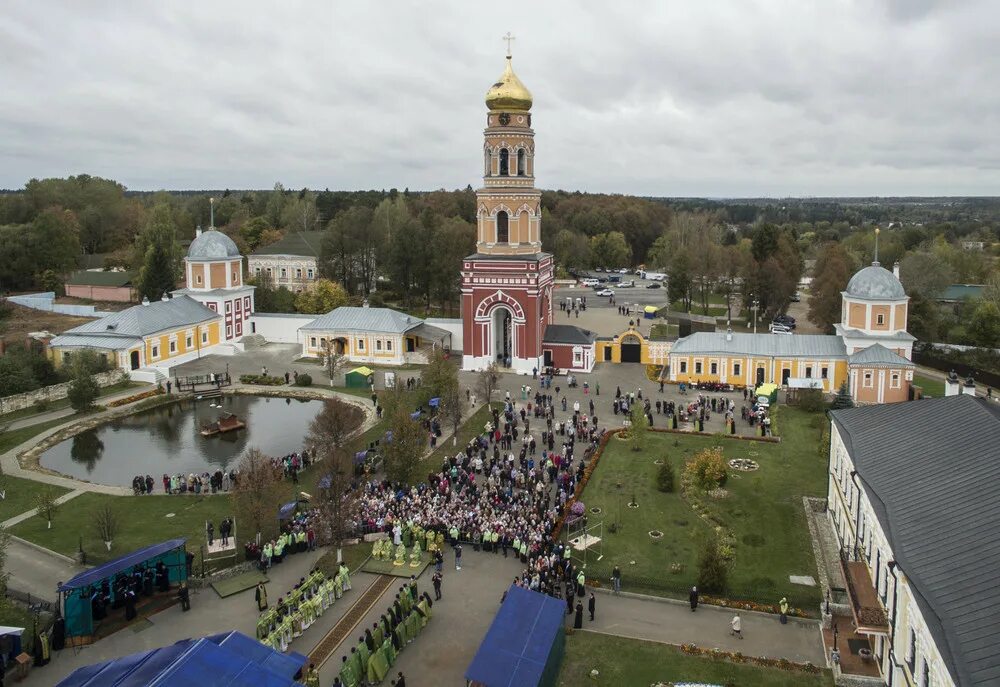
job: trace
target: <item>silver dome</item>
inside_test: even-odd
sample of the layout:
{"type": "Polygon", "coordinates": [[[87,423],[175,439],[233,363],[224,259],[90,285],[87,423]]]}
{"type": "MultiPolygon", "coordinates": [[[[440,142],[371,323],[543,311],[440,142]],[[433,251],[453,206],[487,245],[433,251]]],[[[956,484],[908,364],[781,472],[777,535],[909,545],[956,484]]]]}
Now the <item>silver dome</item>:
{"type": "Polygon", "coordinates": [[[850,297],[861,299],[880,300],[901,300],[906,298],[906,293],[899,279],[890,271],[875,263],[858,271],[849,281],[845,293],[850,297]]]}
{"type": "Polygon", "coordinates": [[[189,246],[187,258],[197,260],[213,260],[240,257],[239,250],[235,243],[225,234],[211,228],[195,238],[189,246]]]}

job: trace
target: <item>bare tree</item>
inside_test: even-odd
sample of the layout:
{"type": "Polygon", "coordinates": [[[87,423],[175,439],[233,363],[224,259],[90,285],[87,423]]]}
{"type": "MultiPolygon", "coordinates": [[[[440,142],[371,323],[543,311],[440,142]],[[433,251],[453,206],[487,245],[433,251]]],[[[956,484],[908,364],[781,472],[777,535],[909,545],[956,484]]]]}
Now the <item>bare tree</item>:
{"type": "Polygon", "coordinates": [[[350,534],[350,525],[356,516],[357,496],[353,481],[353,456],[356,452],[351,448],[326,444],[319,455],[320,459],[323,489],[318,505],[322,524],[330,538],[330,543],[337,547],[339,560],[339,549],[344,538],[350,534]]]}
{"type": "Polygon", "coordinates": [[[495,362],[491,362],[489,365],[478,373],[477,386],[487,404],[491,402],[493,393],[495,392],[498,386],[500,378],[500,374],[499,369],[495,362]]]}
{"type": "Polygon", "coordinates": [[[279,488],[282,478],[281,468],[274,465],[270,457],[264,454],[256,447],[251,447],[245,452],[238,465],[237,479],[230,494],[234,509],[240,516],[240,520],[251,523],[256,533],[266,538],[276,530],[276,516],[281,494],[279,488]]]}
{"type": "Polygon", "coordinates": [[[332,384],[335,378],[347,365],[349,361],[346,355],[337,351],[334,341],[327,340],[325,346],[325,351],[322,355],[322,367],[326,372],[332,384]]]}
{"type": "Polygon", "coordinates": [[[109,502],[105,502],[93,515],[93,525],[97,534],[104,543],[110,552],[112,544],[114,538],[120,530],[120,522],[117,514],[109,502]]]}
{"type": "Polygon", "coordinates": [[[364,412],[355,405],[338,398],[332,398],[323,401],[323,408],[311,422],[306,442],[311,451],[322,451],[321,447],[339,448],[360,425],[364,418],[364,412]]]}
{"type": "Polygon", "coordinates": [[[426,436],[420,424],[412,419],[403,405],[397,405],[390,417],[391,439],[385,446],[385,468],[387,476],[391,480],[409,484],[417,477],[417,471],[426,446],[426,436]]]}
{"type": "Polygon", "coordinates": [[[57,511],[59,504],[56,503],[56,497],[50,488],[46,487],[36,494],[37,514],[47,520],[47,527],[51,528],[53,518],[57,511]]]}
{"type": "Polygon", "coordinates": [[[457,440],[458,432],[462,422],[465,403],[457,379],[452,382],[447,384],[440,392],[439,412],[443,420],[451,425],[453,429],[453,445],[457,440]]]}

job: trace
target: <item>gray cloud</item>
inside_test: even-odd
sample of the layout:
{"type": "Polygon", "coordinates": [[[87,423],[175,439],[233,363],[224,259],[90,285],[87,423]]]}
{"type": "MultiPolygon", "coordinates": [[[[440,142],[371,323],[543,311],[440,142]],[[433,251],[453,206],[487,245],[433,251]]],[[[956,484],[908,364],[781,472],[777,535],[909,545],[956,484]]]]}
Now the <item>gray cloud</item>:
{"type": "Polygon", "coordinates": [[[991,87],[1000,64],[994,41],[1000,10],[993,0],[843,0],[826,4],[771,0],[694,3],[631,2],[593,3],[513,1],[502,6],[464,2],[210,2],[198,3],[38,2],[14,0],[0,14],[0,186],[19,187],[27,178],[88,172],[117,179],[131,188],[268,188],[277,180],[292,188],[453,188],[479,184],[484,92],[503,69],[503,31],[515,32],[515,69],[534,94],[539,186],[656,195],[742,196],[755,195],[995,194],[1000,180],[1000,92],[991,87]]]}

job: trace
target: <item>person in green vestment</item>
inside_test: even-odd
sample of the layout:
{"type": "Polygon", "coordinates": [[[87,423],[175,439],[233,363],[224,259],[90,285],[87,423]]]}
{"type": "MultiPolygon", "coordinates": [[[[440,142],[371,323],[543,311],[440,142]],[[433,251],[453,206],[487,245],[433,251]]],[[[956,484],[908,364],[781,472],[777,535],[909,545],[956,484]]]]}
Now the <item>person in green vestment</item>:
{"type": "Polygon", "coordinates": [[[361,658],[361,663],[365,670],[365,674],[367,674],[367,668],[370,651],[363,635],[359,639],[357,650],[361,658]]]}
{"type": "Polygon", "coordinates": [[[366,666],[362,665],[360,653],[359,655],[356,647],[353,647],[349,655],[348,662],[351,663],[355,673],[359,682],[363,679],[363,676],[366,671],[366,666]]]}
{"type": "Polygon", "coordinates": [[[420,615],[415,610],[408,614],[404,624],[405,624],[408,637],[408,641],[413,641],[417,636],[422,628],[420,615]]]}
{"type": "Polygon", "coordinates": [[[426,626],[427,622],[432,616],[430,608],[426,600],[422,598],[421,599],[414,609],[421,615],[422,626],[426,626]]]}
{"type": "Polygon", "coordinates": [[[380,622],[375,622],[371,631],[375,647],[381,647],[382,643],[384,639],[384,634],[380,622]]]}
{"type": "Polygon", "coordinates": [[[347,566],[343,563],[341,563],[339,569],[339,573],[342,577],[342,582],[344,591],[348,591],[351,590],[350,576],[350,572],[347,566]]]}
{"type": "Polygon", "coordinates": [[[376,684],[382,681],[388,672],[389,665],[383,647],[379,646],[370,656],[368,662],[368,666],[367,679],[369,684],[376,684]]]}
{"type": "Polygon", "coordinates": [[[353,662],[348,660],[347,655],[342,658],[342,666],[339,675],[341,681],[345,687],[358,687],[360,679],[353,662]]]}
{"type": "Polygon", "coordinates": [[[383,642],[382,646],[382,650],[386,658],[388,665],[391,666],[395,661],[396,657],[396,653],[391,640],[387,637],[383,642]]]}
{"type": "Polygon", "coordinates": [[[266,614],[262,614],[258,620],[256,627],[256,635],[258,640],[261,640],[269,634],[270,624],[269,620],[266,614]]]}
{"type": "Polygon", "coordinates": [[[409,527],[405,527],[402,532],[402,542],[404,546],[408,549],[412,546],[412,535],[411,531],[409,527]]]}
{"type": "Polygon", "coordinates": [[[305,687],[320,687],[320,678],[319,673],[314,664],[311,664],[304,678],[305,687]]]}

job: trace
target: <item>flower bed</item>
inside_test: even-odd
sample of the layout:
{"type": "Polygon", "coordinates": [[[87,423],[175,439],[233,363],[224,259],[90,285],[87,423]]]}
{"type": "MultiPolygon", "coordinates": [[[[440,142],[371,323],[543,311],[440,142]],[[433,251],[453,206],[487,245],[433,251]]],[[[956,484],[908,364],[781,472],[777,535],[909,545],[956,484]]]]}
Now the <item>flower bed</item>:
{"type": "Polygon", "coordinates": [[[734,663],[756,665],[754,666],[776,668],[788,671],[800,671],[812,674],[817,674],[822,671],[818,666],[808,663],[800,663],[781,658],[780,659],[761,657],[746,656],[739,652],[728,652],[717,649],[700,647],[693,644],[682,644],[680,648],[682,652],[688,654],[728,660],[734,663]]]}
{"type": "Polygon", "coordinates": [[[119,407],[159,395],[163,394],[164,390],[159,387],[153,389],[109,402],[105,405],[108,407],[113,408],[119,407]]]}
{"type": "Polygon", "coordinates": [[[239,379],[242,384],[249,384],[269,386],[275,386],[284,385],[285,381],[283,377],[260,375],[241,375],[239,379]]]}
{"type": "Polygon", "coordinates": [[[728,465],[735,470],[747,472],[756,470],[759,468],[759,464],[754,460],[746,458],[735,458],[728,461],[728,465]]]}
{"type": "MultiPolygon", "coordinates": [[[[705,595],[700,598],[704,603],[717,606],[773,614],[780,614],[780,609],[778,604],[764,604],[750,601],[736,600],[720,597],[705,595]]],[[[787,615],[795,617],[808,618],[808,614],[801,609],[790,607],[787,615]]]]}

